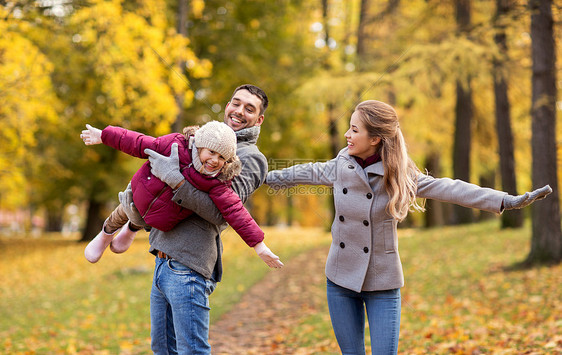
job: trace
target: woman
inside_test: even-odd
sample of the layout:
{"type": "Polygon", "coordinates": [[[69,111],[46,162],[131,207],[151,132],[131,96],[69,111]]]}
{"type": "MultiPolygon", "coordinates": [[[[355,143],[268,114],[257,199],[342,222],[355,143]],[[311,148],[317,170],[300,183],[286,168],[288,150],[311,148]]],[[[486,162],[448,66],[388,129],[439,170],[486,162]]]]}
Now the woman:
{"type": "Polygon", "coordinates": [[[401,304],[400,288],[405,284],[398,250],[397,223],[405,218],[409,210],[425,210],[416,201],[416,197],[428,198],[492,212],[500,213],[504,210],[524,207],[536,200],[543,198],[553,190],[548,186],[520,196],[511,196],[503,192],[477,186],[463,181],[444,178],[437,179],[421,173],[408,155],[395,110],[389,105],[379,101],[369,100],[359,104],[350,118],[350,129],[345,134],[348,146],[341,150],[337,157],[327,162],[303,164],[284,169],[269,172],[265,183],[276,188],[305,184],[333,186],[335,209],[335,217],[332,227],[332,241],[326,264],[328,306],[333,328],[342,354],[365,354],[364,335],[366,308],[370,330],[372,354],[397,354],[401,304]]]}

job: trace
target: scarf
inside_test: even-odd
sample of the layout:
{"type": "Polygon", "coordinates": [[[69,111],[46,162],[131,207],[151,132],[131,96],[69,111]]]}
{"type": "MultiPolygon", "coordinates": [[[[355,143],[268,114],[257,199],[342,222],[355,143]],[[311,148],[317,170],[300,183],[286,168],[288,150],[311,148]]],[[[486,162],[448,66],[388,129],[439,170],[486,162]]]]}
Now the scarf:
{"type": "Polygon", "coordinates": [[[253,126],[251,127],[245,128],[235,132],[237,138],[237,142],[240,142],[247,141],[254,144],[256,143],[259,136],[261,127],[259,126],[253,126]]]}

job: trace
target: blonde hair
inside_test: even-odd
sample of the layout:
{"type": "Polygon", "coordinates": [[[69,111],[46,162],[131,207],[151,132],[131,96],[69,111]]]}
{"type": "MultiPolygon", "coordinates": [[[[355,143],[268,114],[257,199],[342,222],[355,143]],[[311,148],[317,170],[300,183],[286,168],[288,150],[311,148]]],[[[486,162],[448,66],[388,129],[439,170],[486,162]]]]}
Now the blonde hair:
{"type": "Polygon", "coordinates": [[[421,172],[408,155],[405,141],[399,126],[398,117],[395,110],[389,104],[374,100],[367,100],[357,105],[355,109],[365,126],[370,137],[377,137],[381,139],[379,151],[385,171],[383,180],[385,189],[389,197],[389,201],[386,207],[387,213],[400,221],[404,219],[411,210],[423,211],[424,207],[418,204],[416,200],[417,184],[417,175],[421,172]]]}

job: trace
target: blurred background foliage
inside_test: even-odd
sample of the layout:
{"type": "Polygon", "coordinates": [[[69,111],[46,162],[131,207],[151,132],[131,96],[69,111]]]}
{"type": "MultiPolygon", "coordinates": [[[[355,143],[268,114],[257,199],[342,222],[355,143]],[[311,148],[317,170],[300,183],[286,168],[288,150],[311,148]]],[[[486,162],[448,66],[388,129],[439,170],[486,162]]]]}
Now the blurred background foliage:
{"type": "MultiPolygon", "coordinates": [[[[310,1],[288,0],[192,0],[186,1],[138,0],[1,1],[0,12],[0,186],[1,228],[10,233],[38,228],[45,231],[80,230],[84,241],[93,237],[117,200],[117,194],[143,162],[104,146],[86,147],[78,136],[86,123],[102,128],[111,123],[155,136],[181,130],[183,126],[222,119],[225,106],[236,86],[249,82],[265,89],[271,101],[258,143],[273,169],[305,161],[331,159],[345,144],[344,133],[355,104],[362,100],[378,99],[396,106],[411,155],[419,167],[439,176],[456,176],[453,165],[458,89],[470,90],[472,103],[471,140],[467,180],[500,188],[498,143],[494,115],[494,76],[508,77],[517,192],[531,190],[531,11],[526,1],[509,1],[509,14],[499,17],[497,7],[502,1],[467,1],[471,7],[468,21],[459,21],[459,2],[427,0],[326,0],[310,1]],[[505,34],[507,52],[503,52],[494,39],[500,27],[505,34]],[[501,59],[501,65],[494,67],[494,61],[501,59]]],[[[330,225],[330,193],[314,194],[307,189],[274,195],[263,186],[247,205],[260,224],[330,225]]],[[[555,2],[552,9],[555,26],[554,38],[560,38],[561,5],[555,2]]],[[[418,213],[405,222],[410,225],[427,224],[418,213]]],[[[445,208],[443,221],[452,213],[445,208]]]]}

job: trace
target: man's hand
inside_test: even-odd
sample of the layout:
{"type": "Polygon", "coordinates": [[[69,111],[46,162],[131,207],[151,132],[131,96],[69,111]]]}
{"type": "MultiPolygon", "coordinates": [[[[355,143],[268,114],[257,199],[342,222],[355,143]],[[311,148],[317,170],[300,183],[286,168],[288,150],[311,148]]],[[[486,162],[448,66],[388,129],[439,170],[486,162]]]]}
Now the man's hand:
{"type": "Polygon", "coordinates": [[[537,200],[543,199],[552,192],[552,188],[548,185],[531,192],[526,192],[525,194],[517,196],[510,195],[506,195],[503,200],[503,205],[505,210],[518,209],[523,208],[529,205],[537,200]]]}
{"type": "Polygon", "coordinates": [[[138,210],[135,206],[133,202],[133,195],[130,182],[125,191],[119,192],[118,196],[121,204],[125,213],[129,219],[131,223],[139,227],[143,227],[144,228],[148,226],[144,221],[138,210]]]}
{"type": "Polygon", "coordinates": [[[266,246],[264,242],[262,241],[254,246],[254,249],[260,258],[271,268],[280,268],[284,266],[284,265],[280,260],[278,256],[272,253],[270,249],[266,246]]]}
{"type": "Polygon", "coordinates": [[[100,129],[90,126],[92,125],[86,124],[87,129],[82,131],[80,136],[86,145],[92,145],[101,144],[102,142],[101,135],[102,131],[100,129]]]}
{"type": "Polygon", "coordinates": [[[184,180],[184,178],[180,171],[178,148],[177,142],[171,145],[171,152],[169,157],[160,154],[148,148],[144,150],[144,153],[149,156],[149,159],[151,167],[151,173],[173,189],[177,189],[184,180]]]}

